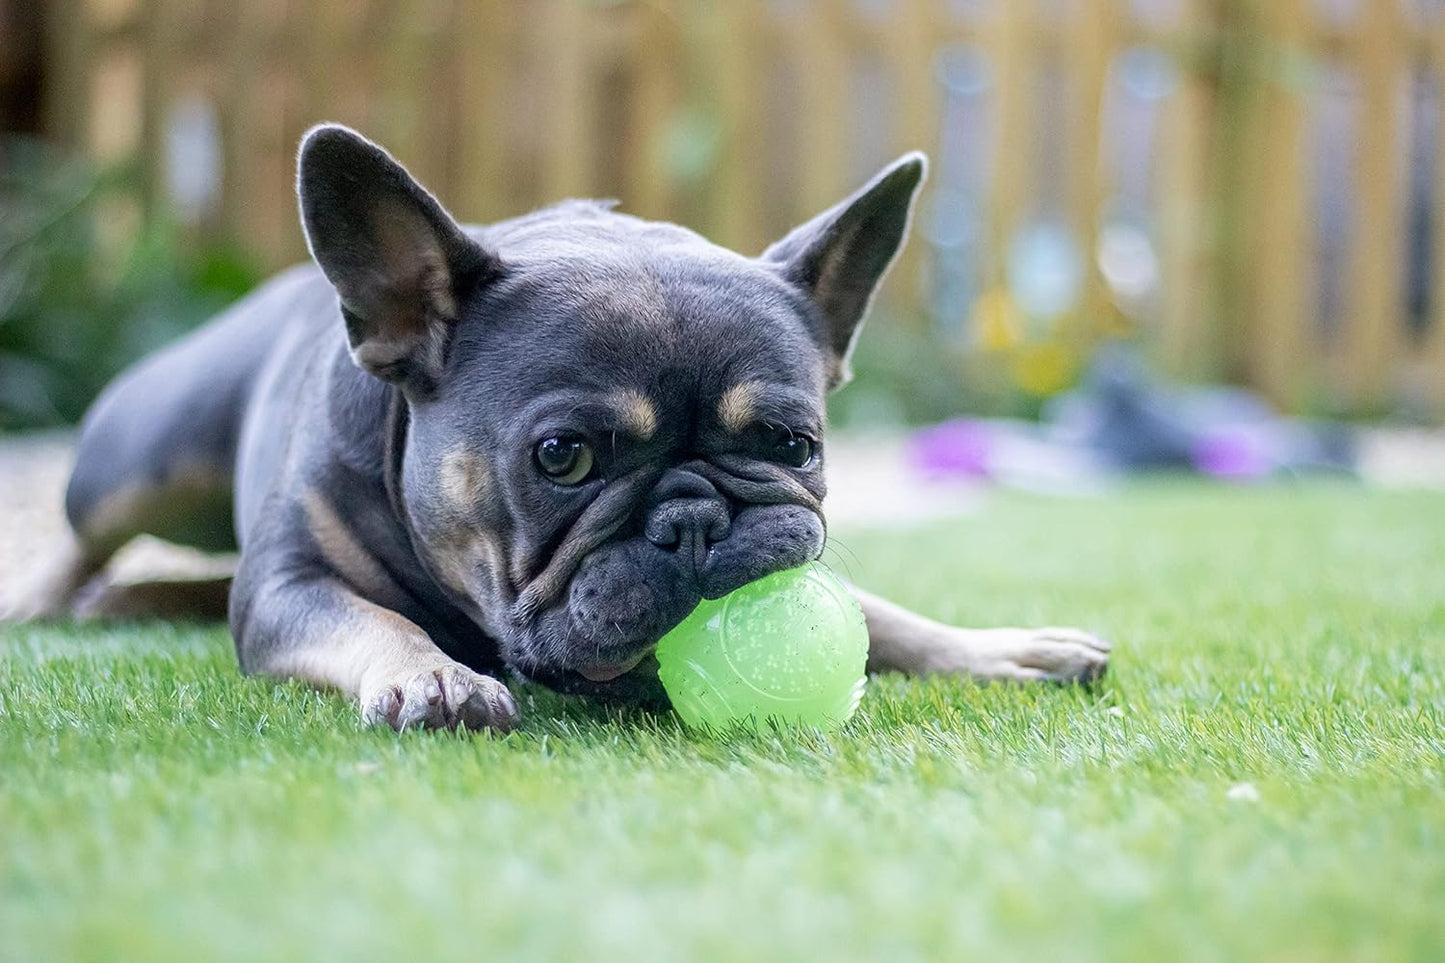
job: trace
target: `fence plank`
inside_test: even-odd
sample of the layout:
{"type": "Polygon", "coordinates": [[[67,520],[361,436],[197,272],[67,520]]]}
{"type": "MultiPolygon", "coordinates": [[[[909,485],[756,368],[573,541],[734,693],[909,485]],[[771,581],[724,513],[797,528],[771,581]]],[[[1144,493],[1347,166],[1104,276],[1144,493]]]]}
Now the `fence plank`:
{"type": "MultiPolygon", "coordinates": [[[[895,151],[922,150],[935,160],[940,139],[941,92],[936,72],[943,26],[938,8],[933,3],[903,3],[898,5],[887,34],[887,51],[896,83],[897,116],[894,123],[895,151]]],[[[926,294],[921,287],[924,278],[925,246],[921,237],[916,237],[904,248],[883,295],[894,309],[894,315],[919,326],[925,321],[926,294]]]]}
{"type": "Polygon", "coordinates": [[[1033,160],[1029,116],[1029,95],[1034,77],[1032,9],[1030,3],[1010,3],[996,4],[991,21],[985,31],[985,41],[993,58],[993,97],[996,133],[991,167],[992,185],[988,200],[987,221],[988,261],[983,272],[986,286],[1003,288],[1006,278],[1008,250],[1025,214],[1024,206],[1032,183],[1033,160]]]}
{"type": "Polygon", "coordinates": [[[459,99],[462,105],[457,133],[459,181],[454,199],[461,217],[486,222],[517,213],[508,203],[511,185],[508,175],[507,150],[509,80],[513,74],[512,56],[515,49],[517,25],[516,6],[509,2],[483,4],[472,0],[463,0],[458,7],[456,30],[467,41],[458,46],[461,63],[459,99]]]}
{"type": "Polygon", "coordinates": [[[1262,176],[1257,211],[1258,258],[1251,265],[1256,277],[1254,307],[1246,336],[1250,348],[1245,371],[1256,386],[1277,403],[1299,403],[1318,343],[1309,337],[1308,261],[1313,254],[1306,195],[1310,164],[1304,141],[1307,131],[1305,97],[1297,67],[1309,46],[1307,0],[1276,0],[1262,8],[1268,35],[1278,52],[1259,106],[1260,131],[1269,135],[1258,137],[1254,148],[1262,176]]]}
{"type": "Polygon", "coordinates": [[[88,87],[95,61],[95,33],[87,18],[85,0],[51,0],[42,23],[44,32],[46,81],[44,85],[44,129],[59,143],[71,149],[82,150],[87,147],[86,136],[89,129],[92,101],[88,87]]]}
{"type": "Polygon", "coordinates": [[[293,29],[301,49],[298,53],[303,81],[304,99],[303,110],[310,125],[324,121],[340,121],[344,119],[338,112],[338,86],[346,69],[345,6],[323,0],[307,0],[300,5],[300,11],[293,29]]]}
{"type": "Polygon", "coordinates": [[[758,253],[767,241],[760,213],[762,169],[758,161],[762,155],[761,128],[754,115],[759,85],[759,57],[758,4],[753,0],[716,5],[708,34],[714,54],[714,107],[722,138],[717,167],[708,186],[707,231],[720,243],[751,253],[758,253]]]}
{"type": "Polygon", "coordinates": [[[435,188],[438,177],[436,162],[439,153],[426,142],[427,115],[437,107],[437,93],[432,89],[431,62],[444,52],[437,47],[444,31],[438,30],[436,3],[432,0],[388,0],[382,28],[388,42],[381,47],[381,70],[376,97],[378,127],[375,134],[423,182],[435,188]]]}
{"type": "Polygon", "coordinates": [[[634,213],[646,218],[668,218],[673,210],[672,178],[666,164],[665,142],[680,102],[678,49],[681,41],[675,12],[659,4],[641,4],[634,7],[631,41],[632,83],[624,165],[625,202],[634,213]]]}
{"type": "Polygon", "coordinates": [[[591,48],[588,20],[589,12],[583,4],[564,0],[550,0],[539,7],[542,11],[540,41],[546,49],[545,61],[550,73],[549,98],[546,117],[539,119],[547,128],[542,189],[546,203],[570,197],[588,196],[593,192],[590,178],[594,130],[588,104],[591,58],[591,48]]]}
{"type": "Polygon", "coordinates": [[[1353,177],[1354,202],[1357,215],[1352,252],[1350,309],[1334,369],[1348,407],[1376,409],[1390,400],[1396,366],[1404,345],[1402,283],[1403,227],[1399,110],[1402,23],[1396,3],[1375,2],[1363,4],[1353,50],[1360,91],[1353,177]]]}
{"type": "Polygon", "coordinates": [[[259,226],[264,219],[277,217],[276,212],[262,211],[259,202],[261,195],[259,181],[263,175],[266,158],[259,148],[257,88],[261,64],[260,23],[257,8],[250,4],[234,4],[228,8],[221,36],[226,59],[216,68],[221,75],[219,112],[221,121],[223,184],[221,203],[221,219],[229,234],[256,250],[265,251],[261,239],[267,231],[259,226]]]}
{"type": "Polygon", "coordinates": [[[801,184],[800,207],[792,212],[794,221],[809,217],[835,203],[847,187],[850,143],[847,128],[852,111],[845,107],[853,93],[847,54],[849,33],[845,0],[809,0],[806,14],[795,13],[789,26],[791,43],[798,63],[798,76],[802,94],[796,148],[799,154],[798,169],[807,173],[801,184]]]}
{"type": "Polygon", "coordinates": [[[1109,190],[1108,172],[1101,160],[1101,139],[1104,103],[1111,61],[1118,49],[1115,0],[1092,0],[1075,4],[1076,17],[1069,41],[1065,45],[1069,58],[1067,81],[1072,95],[1067,142],[1069,179],[1068,192],[1069,217],[1083,260],[1083,283],[1080,324],[1073,331],[1074,337],[1090,341],[1099,334],[1119,334],[1115,321],[1117,314],[1098,266],[1099,234],[1109,190]]]}
{"type": "Polygon", "coordinates": [[[1186,0],[1180,12],[1182,43],[1175,46],[1175,61],[1181,79],[1172,101],[1163,106],[1158,196],[1161,251],[1161,302],[1158,332],[1154,342],[1155,356],[1166,370],[1189,377],[1202,377],[1206,372],[1206,327],[1215,324],[1218,310],[1212,231],[1210,151],[1214,150],[1217,125],[1213,71],[1218,48],[1213,0],[1186,0]]]}
{"type": "Polygon", "coordinates": [[[1427,63],[1434,76],[1436,121],[1435,139],[1433,209],[1431,213],[1433,265],[1431,289],[1432,316],[1420,340],[1417,361],[1421,398],[1427,413],[1438,422],[1445,422],[1445,17],[1432,32],[1435,54],[1427,63]]]}

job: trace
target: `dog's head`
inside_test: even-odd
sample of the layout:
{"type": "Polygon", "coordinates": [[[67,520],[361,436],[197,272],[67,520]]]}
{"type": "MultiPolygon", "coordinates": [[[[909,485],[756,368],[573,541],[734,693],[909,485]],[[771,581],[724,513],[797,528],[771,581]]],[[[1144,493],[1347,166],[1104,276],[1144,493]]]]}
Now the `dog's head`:
{"type": "Polygon", "coordinates": [[[651,647],[703,598],[716,598],[756,578],[814,559],[822,549],[824,395],[847,378],[849,355],[875,287],[902,243],[925,160],[915,153],[892,164],[854,195],[795,230],[755,259],[722,249],[681,228],[613,213],[606,204],[573,202],[484,229],[464,229],[383,150],[343,127],[312,130],[301,147],[299,185],[302,214],[313,256],[337,290],[355,362],[405,393],[410,419],[402,471],[405,511],[419,552],[439,583],[499,642],[510,665],[564,690],[625,695],[647,682],[651,647]]]}

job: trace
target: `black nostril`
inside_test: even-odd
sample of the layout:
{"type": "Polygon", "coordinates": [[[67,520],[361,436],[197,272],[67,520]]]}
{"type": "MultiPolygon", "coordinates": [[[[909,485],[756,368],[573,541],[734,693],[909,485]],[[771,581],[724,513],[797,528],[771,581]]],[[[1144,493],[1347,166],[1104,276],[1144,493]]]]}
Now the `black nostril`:
{"type": "Polygon", "coordinates": [[[713,499],[691,498],[677,498],[660,504],[650,513],[645,526],[645,534],[649,541],[660,548],[681,548],[684,542],[695,546],[699,544],[705,546],[723,540],[730,532],[730,520],[725,505],[713,499]]]}
{"type": "Polygon", "coordinates": [[[651,543],[659,547],[666,548],[675,546],[680,540],[680,531],[674,519],[661,517],[660,513],[656,513],[647,520],[645,528],[645,535],[651,543]]]}

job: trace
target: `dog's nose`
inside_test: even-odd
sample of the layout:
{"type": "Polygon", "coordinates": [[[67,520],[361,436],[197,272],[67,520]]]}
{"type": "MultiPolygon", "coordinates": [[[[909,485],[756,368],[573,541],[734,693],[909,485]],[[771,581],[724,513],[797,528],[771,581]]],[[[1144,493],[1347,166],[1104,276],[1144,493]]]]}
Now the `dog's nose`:
{"type": "Polygon", "coordinates": [[[645,533],[649,541],[662,548],[705,550],[707,546],[726,538],[730,531],[730,519],[726,508],[720,501],[697,498],[682,498],[664,502],[652,511],[646,522],[645,533]]]}
{"type": "Polygon", "coordinates": [[[650,542],[662,548],[672,548],[680,551],[689,550],[698,555],[704,554],[708,546],[727,537],[731,524],[726,502],[711,483],[697,474],[681,469],[672,469],[660,480],[649,501],[651,505],[643,531],[650,542]]]}

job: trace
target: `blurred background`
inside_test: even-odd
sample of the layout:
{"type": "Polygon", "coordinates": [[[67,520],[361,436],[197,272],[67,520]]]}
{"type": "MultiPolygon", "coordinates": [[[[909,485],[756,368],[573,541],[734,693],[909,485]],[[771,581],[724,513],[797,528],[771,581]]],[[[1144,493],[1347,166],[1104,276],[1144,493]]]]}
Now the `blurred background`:
{"type": "MultiPolygon", "coordinates": [[[[1037,418],[1061,394],[1089,384],[1099,351],[1128,346],[1131,369],[1161,383],[1227,383],[1283,413],[1429,424],[1445,419],[1445,248],[1436,196],[1444,185],[1445,0],[266,0],[0,0],[0,428],[70,423],[118,366],[202,320],[272,271],[305,257],[292,188],[296,141],[313,122],[342,120],[385,144],[462,219],[498,220],[571,195],[615,196],[629,212],[679,221],[749,254],[839,198],[900,151],[921,147],[934,161],[910,246],[888,282],[859,353],[857,383],[837,398],[834,420],[846,426],[919,424],[966,414],[1037,418]]],[[[942,441],[949,458],[975,441],[942,441]]]]}

